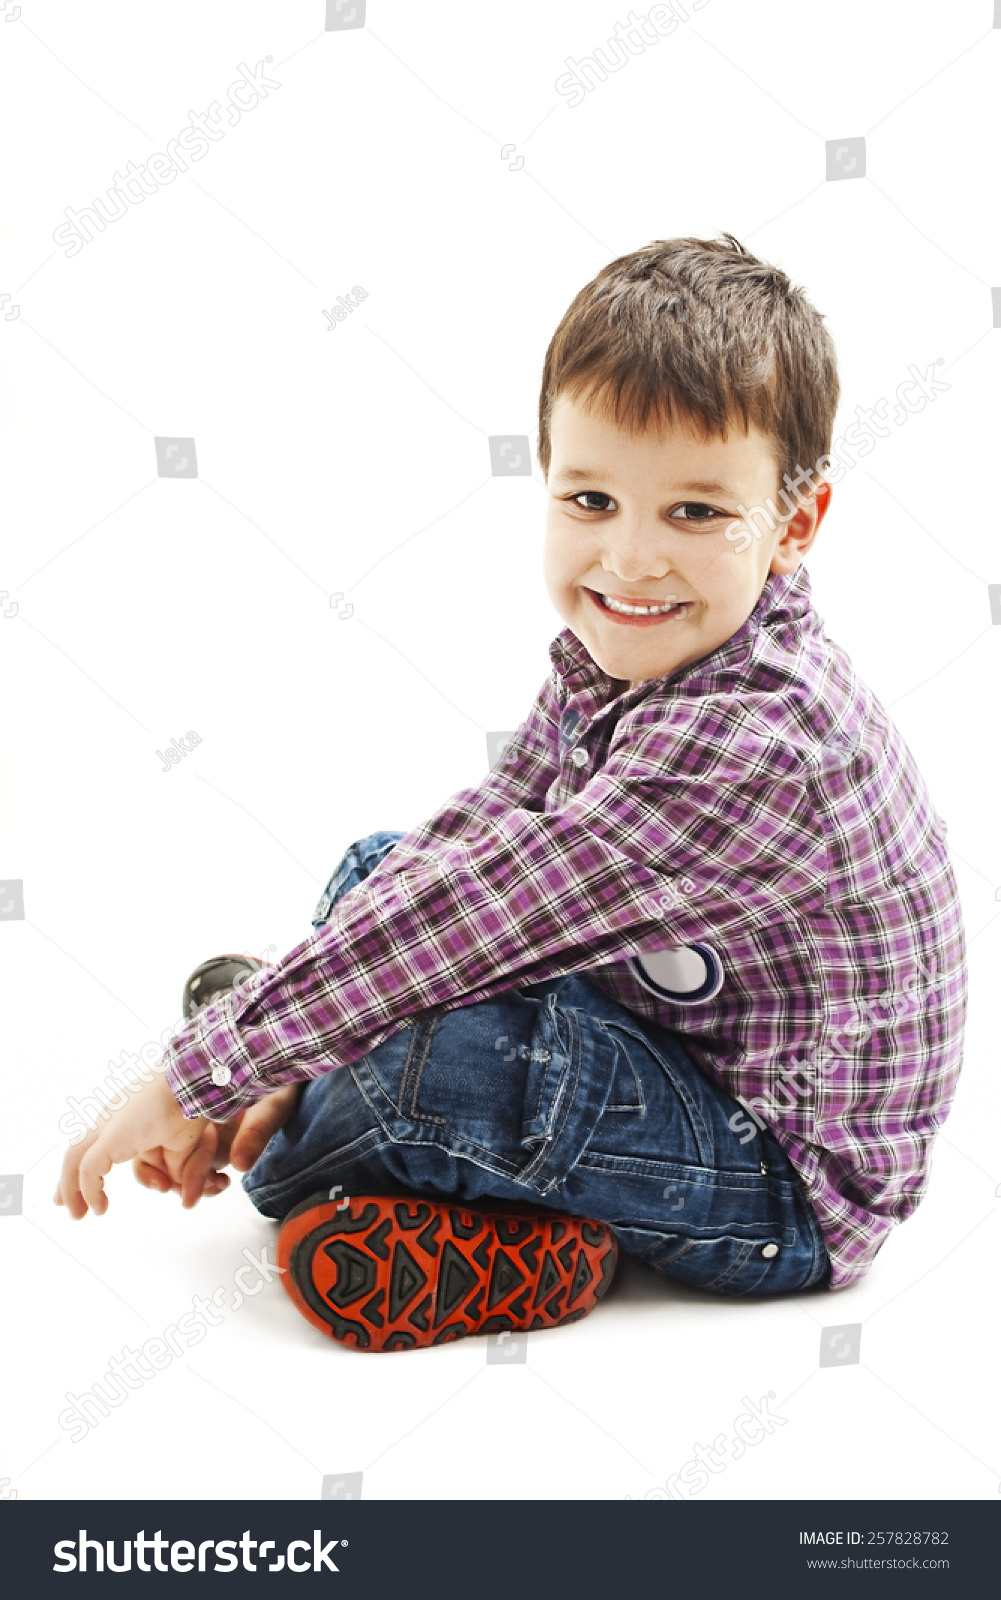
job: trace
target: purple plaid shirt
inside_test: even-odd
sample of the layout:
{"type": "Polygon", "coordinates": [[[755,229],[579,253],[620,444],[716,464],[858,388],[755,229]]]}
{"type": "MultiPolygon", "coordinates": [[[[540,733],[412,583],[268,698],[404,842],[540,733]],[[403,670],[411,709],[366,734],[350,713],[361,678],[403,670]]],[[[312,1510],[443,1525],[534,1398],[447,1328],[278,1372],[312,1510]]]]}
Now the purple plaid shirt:
{"type": "Polygon", "coordinates": [[[902,736],[813,610],[809,574],[802,566],[792,575],[770,574],[752,614],[734,635],[701,660],[631,689],[604,673],[566,626],[548,647],[553,669],[494,770],[403,837],[368,878],[341,899],[320,931],[180,1029],[166,1052],[166,1079],[186,1115],[223,1120],[283,1084],[310,1079],[361,1058],[418,1013],[469,1005],[511,987],[581,971],[632,1012],[678,1032],[704,1074],[744,1104],[730,1125],[748,1143],[756,1123],[770,1127],[803,1180],[833,1261],[832,1289],[862,1278],[893,1224],[907,1218],[926,1191],[933,1138],[947,1115],[961,1065],[967,1001],[966,946],[960,905],[941,820],[902,736]]]}

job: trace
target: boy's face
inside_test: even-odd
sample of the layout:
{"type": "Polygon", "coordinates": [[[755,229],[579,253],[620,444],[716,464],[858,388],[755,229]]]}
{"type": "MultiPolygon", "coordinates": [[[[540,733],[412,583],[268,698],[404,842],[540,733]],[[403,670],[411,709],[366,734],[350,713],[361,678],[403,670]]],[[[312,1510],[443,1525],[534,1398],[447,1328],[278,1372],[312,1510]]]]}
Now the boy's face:
{"type": "Polygon", "coordinates": [[[829,503],[830,487],[825,485],[810,499],[801,488],[802,508],[790,515],[778,495],[779,475],[772,441],[753,427],[746,435],[738,424],[724,439],[705,439],[681,423],[640,433],[618,427],[611,418],[563,395],[555,402],[551,422],[551,460],[547,483],[550,496],[544,557],[545,584],[556,609],[605,672],[632,685],[671,672],[710,653],[737,632],[757,603],[768,574],[793,572],[810,546],[829,503]],[[605,609],[598,596],[639,604],[683,601],[682,609],[637,623],[605,609]],[[743,522],[736,508],[742,503],[750,514],[770,497],[784,519],[771,531],[762,514],[743,522]],[[734,522],[750,532],[751,540],[723,537],[734,522]]]}

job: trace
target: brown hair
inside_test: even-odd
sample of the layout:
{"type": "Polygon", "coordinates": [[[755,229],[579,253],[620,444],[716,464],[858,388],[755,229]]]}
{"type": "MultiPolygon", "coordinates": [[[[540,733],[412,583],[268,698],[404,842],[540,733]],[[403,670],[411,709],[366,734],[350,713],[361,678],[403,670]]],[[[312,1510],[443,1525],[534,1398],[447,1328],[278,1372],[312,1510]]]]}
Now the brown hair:
{"type": "Polygon", "coordinates": [[[774,441],[780,475],[813,466],[829,450],[839,391],[835,348],[822,316],[780,269],[757,259],[729,233],[715,239],[680,238],[654,242],[605,266],[576,296],[558,326],[546,353],[540,397],[538,459],[547,478],[551,456],[550,420],[554,403],[560,395],[609,411],[617,423],[642,431],[650,422],[688,421],[706,437],[722,436],[739,413],[745,432],[751,422],[774,441]]]}

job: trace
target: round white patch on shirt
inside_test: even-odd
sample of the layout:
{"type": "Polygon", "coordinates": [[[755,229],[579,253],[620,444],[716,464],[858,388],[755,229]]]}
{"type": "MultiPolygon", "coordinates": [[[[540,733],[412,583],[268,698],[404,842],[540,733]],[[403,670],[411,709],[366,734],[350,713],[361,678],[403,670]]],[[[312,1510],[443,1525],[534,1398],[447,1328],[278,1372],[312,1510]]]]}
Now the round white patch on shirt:
{"type": "Polygon", "coordinates": [[[642,953],[630,959],[629,966],[640,983],[659,998],[678,1004],[696,1004],[712,998],[722,986],[724,975],[722,964],[717,954],[709,945],[699,945],[671,947],[642,953]]]}

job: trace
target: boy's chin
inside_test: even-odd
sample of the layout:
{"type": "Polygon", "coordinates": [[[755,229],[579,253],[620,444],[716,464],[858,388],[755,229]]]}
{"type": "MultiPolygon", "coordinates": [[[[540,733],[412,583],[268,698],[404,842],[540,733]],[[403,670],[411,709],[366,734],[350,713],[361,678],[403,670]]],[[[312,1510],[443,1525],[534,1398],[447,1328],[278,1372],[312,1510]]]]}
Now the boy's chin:
{"type": "Polygon", "coordinates": [[[659,656],[642,656],[638,651],[634,657],[629,651],[627,638],[618,649],[609,647],[609,641],[602,636],[604,631],[587,612],[578,608],[563,618],[587,650],[593,661],[607,676],[623,683],[636,682],[660,676],[672,671],[677,664],[669,651],[662,650],[659,656]]]}
{"type": "Polygon", "coordinates": [[[597,643],[585,638],[583,641],[596,665],[610,678],[624,683],[633,682],[655,676],[670,668],[645,665],[638,660],[631,662],[620,655],[615,656],[600,648],[597,643]]]}

